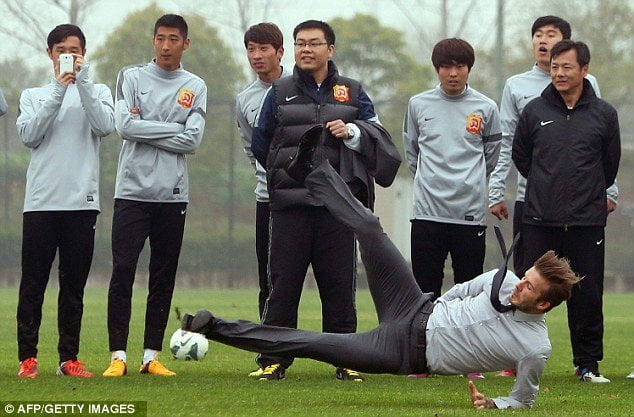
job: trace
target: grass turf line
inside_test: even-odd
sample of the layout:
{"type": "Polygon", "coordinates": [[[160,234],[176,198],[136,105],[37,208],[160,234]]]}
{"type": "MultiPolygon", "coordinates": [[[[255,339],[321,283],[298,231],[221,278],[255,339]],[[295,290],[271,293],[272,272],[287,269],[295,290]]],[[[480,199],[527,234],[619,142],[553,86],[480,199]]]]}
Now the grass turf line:
{"type": "MultiPolygon", "coordinates": [[[[390,375],[366,375],[366,381],[360,384],[336,381],[333,366],[300,358],[288,371],[286,381],[259,382],[245,376],[255,367],[252,354],[212,342],[208,356],[200,363],[171,360],[167,344],[170,335],[179,325],[173,312],[170,316],[161,360],[178,375],[174,378],[139,375],[138,370],[142,354],[142,343],[146,290],[138,288],[134,298],[128,352],[128,376],[121,378],[101,378],[101,374],[108,364],[106,315],[107,289],[91,289],[86,291],[80,358],[95,375],[91,380],[55,376],[57,361],[56,291],[47,291],[38,354],[40,375],[36,380],[17,379],[17,355],[15,315],[17,300],[17,289],[0,289],[0,355],[0,401],[80,401],[148,401],[148,416],[391,416],[447,416],[478,415],[483,412],[470,409],[465,377],[440,377],[416,380],[390,375]]],[[[547,318],[553,350],[543,377],[537,404],[531,411],[506,411],[504,415],[529,413],[533,416],[634,416],[634,381],[624,379],[634,366],[634,352],[631,346],[634,336],[634,294],[607,294],[604,300],[605,326],[605,358],[601,365],[602,374],[614,381],[610,384],[581,384],[573,377],[565,307],[557,307],[547,318]]],[[[173,306],[179,306],[183,312],[193,312],[207,307],[222,318],[258,320],[256,290],[180,290],[176,289],[173,306]]],[[[300,328],[320,330],[320,306],[317,291],[305,291],[300,308],[300,328]]],[[[357,295],[359,331],[368,330],[376,325],[376,317],[368,291],[359,291],[357,295]]],[[[488,396],[507,395],[513,384],[512,380],[495,378],[489,372],[485,381],[476,381],[477,388],[488,396]]]]}

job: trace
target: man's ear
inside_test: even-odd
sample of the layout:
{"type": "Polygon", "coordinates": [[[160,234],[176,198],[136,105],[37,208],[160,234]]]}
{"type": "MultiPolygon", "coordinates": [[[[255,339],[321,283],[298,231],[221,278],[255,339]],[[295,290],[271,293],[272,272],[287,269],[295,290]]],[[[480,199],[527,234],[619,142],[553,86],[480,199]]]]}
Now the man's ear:
{"type": "Polygon", "coordinates": [[[541,311],[543,312],[550,308],[551,304],[549,301],[547,301],[543,300],[545,301],[541,301],[537,304],[537,308],[541,311]]]}

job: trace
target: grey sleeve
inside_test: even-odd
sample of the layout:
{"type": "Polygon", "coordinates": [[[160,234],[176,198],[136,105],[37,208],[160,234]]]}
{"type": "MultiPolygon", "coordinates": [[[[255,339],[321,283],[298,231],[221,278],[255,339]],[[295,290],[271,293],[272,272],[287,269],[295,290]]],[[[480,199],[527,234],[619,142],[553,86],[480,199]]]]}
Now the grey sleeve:
{"type": "Polygon", "coordinates": [[[239,101],[236,99],[236,110],[237,125],[238,129],[243,145],[244,150],[252,166],[255,168],[256,160],[252,152],[251,147],[253,128],[249,124],[247,120],[241,110],[239,101]]]}
{"type": "Polygon", "coordinates": [[[115,120],[115,127],[119,135],[124,139],[134,141],[141,141],[165,138],[169,138],[182,133],[185,129],[184,125],[179,123],[152,121],[142,120],[140,116],[130,113],[130,109],[136,107],[135,97],[136,93],[136,88],[134,80],[124,68],[119,74],[117,78],[117,87],[116,91],[114,116],[115,120]]]}
{"type": "Polygon", "coordinates": [[[0,90],[0,116],[5,115],[8,109],[8,107],[6,101],[3,95],[2,90],[0,90]]]}
{"type": "Polygon", "coordinates": [[[52,94],[45,100],[37,111],[36,110],[30,92],[27,90],[23,91],[20,98],[20,113],[16,121],[17,133],[26,147],[35,148],[42,142],[46,133],[57,116],[63,100],[66,90],[66,86],[56,81],[54,85],[52,94]]]}
{"type": "Polygon", "coordinates": [[[501,137],[500,116],[497,107],[493,105],[486,124],[484,127],[483,138],[484,153],[486,166],[486,175],[487,179],[496,166],[498,160],[501,144],[502,135],[501,137]]]}
{"type": "Polygon", "coordinates": [[[498,397],[492,399],[498,409],[510,408],[523,408],[532,407],[536,400],[539,390],[539,385],[540,379],[550,352],[550,347],[542,346],[519,361],[516,367],[516,381],[510,394],[506,397],[498,397]]]}
{"type": "Polygon", "coordinates": [[[478,276],[469,281],[455,285],[439,298],[448,301],[455,299],[462,299],[471,296],[475,296],[483,292],[491,284],[493,276],[497,270],[497,269],[489,271],[478,276]]]}
{"type": "Polygon", "coordinates": [[[619,189],[617,184],[617,180],[615,179],[614,183],[606,190],[607,194],[607,198],[613,202],[613,203],[617,204],[618,202],[619,189]]]}
{"type": "Polygon", "coordinates": [[[196,96],[190,112],[185,123],[183,132],[171,137],[160,139],[142,141],[148,144],[167,151],[184,154],[194,154],[201,144],[204,132],[206,111],[207,95],[207,88],[203,85],[202,89],[196,96]]]}
{"type": "Polygon", "coordinates": [[[104,137],[110,134],[114,129],[114,107],[111,92],[105,85],[100,85],[98,89],[88,77],[88,64],[85,64],[77,74],[76,83],[81,102],[92,130],[98,137],[104,137]]]}
{"type": "Polygon", "coordinates": [[[403,142],[406,161],[407,166],[412,174],[412,176],[416,174],[419,150],[418,142],[419,132],[419,127],[416,122],[416,118],[413,112],[413,107],[412,102],[410,99],[405,115],[403,125],[403,142]]]}
{"type": "Polygon", "coordinates": [[[511,160],[513,136],[517,123],[519,117],[517,109],[512,99],[511,90],[507,82],[504,88],[502,98],[500,109],[500,114],[502,137],[497,163],[491,174],[489,181],[489,207],[504,201],[504,197],[506,188],[506,180],[510,171],[511,165],[511,160]]]}

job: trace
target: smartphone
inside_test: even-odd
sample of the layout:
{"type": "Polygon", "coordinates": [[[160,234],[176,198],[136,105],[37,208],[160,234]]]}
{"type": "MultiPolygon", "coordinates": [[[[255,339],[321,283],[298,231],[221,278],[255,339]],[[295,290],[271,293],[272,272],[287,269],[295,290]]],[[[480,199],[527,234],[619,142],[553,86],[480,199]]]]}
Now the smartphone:
{"type": "Polygon", "coordinates": [[[59,59],[59,66],[60,74],[67,72],[73,73],[74,71],[74,58],[72,54],[60,54],[59,59]]]}

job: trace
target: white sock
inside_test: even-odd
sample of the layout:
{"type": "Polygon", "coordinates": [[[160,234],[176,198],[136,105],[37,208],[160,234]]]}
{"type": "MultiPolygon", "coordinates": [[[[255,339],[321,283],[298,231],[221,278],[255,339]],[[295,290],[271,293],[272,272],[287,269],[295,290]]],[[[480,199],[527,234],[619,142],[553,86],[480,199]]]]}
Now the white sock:
{"type": "Polygon", "coordinates": [[[148,363],[153,360],[156,360],[159,352],[155,350],[146,348],[144,351],[143,359],[142,364],[144,365],[148,363]]]}
{"type": "Polygon", "coordinates": [[[119,359],[125,362],[127,362],[127,359],[126,352],[122,350],[117,350],[119,351],[112,351],[111,354],[111,361],[114,361],[115,359],[119,359]]]}

